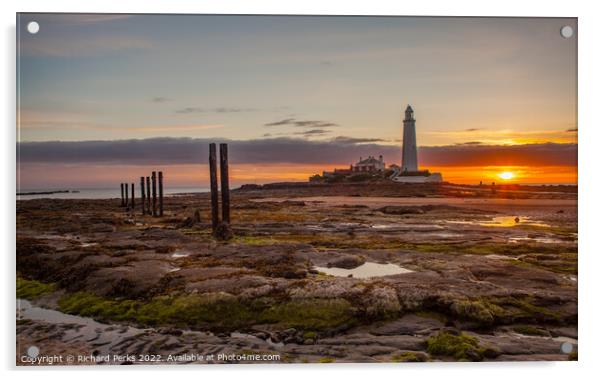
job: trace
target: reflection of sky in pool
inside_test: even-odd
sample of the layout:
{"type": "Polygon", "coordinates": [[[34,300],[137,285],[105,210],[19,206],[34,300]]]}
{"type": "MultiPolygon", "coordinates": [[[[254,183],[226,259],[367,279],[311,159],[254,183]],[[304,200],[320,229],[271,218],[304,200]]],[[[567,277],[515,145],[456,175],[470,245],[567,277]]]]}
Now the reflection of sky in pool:
{"type": "Polygon", "coordinates": [[[550,225],[539,221],[534,220],[527,216],[500,216],[496,217],[493,217],[492,220],[480,221],[481,220],[469,221],[462,221],[452,220],[446,221],[449,223],[460,224],[475,225],[497,227],[510,227],[524,225],[534,226],[541,227],[550,227],[550,225]]]}
{"type": "Polygon", "coordinates": [[[315,267],[316,270],[323,273],[335,276],[344,277],[351,275],[355,278],[368,278],[391,275],[410,273],[412,271],[391,263],[383,264],[367,262],[353,269],[348,269],[332,267],[331,268],[323,267],[315,267]]]}
{"type": "Polygon", "coordinates": [[[577,242],[576,240],[570,241],[553,238],[543,237],[511,237],[507,240],[512,243],[528,242],[532,242],[548,244],[552,244],[571,243],[573,244],[577,242]]]}

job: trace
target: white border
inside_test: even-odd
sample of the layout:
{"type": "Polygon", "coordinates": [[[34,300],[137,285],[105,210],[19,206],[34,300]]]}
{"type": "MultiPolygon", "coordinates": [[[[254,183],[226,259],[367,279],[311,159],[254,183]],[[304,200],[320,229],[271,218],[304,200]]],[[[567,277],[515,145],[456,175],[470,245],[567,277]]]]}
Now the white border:
{"type": "Polygon", "coordinates": [[[1,93],[4,119],[2,144],[2,205],[3,216],[1,220],[3,270],[2,313],[3,340],[0,344],[0,357],[3,369],[9,377],[76,377],[105,378],[109,375],[128,373],[135,375],[133,367],[28,369],[14,368],[14,321],[15,159],[15,12],[85,12],[152,13],[291,14],[386,15],[497,16],[534,16],[579,17],[579,119],[581,124],[579,134],[579,221],[580,228],[579,259],[579,362],[544,363],[410,364],[399,365],[375,364],[293,365],[262,366],[236,365],[224,367],[152,367],[136,368],[141,374],[153,378],[161,378],[168,374],[165,370],[175,370],[175,375],[201,377],[214,376],[264,378],[270,376],[300,378],[318,375],[335,375],[347,378],[363,378],[371,376],[421,377],[504,378],[536,375],[547,378],[565,378],[577,375],[592,376],[601,360],[602,318],[599,271],[602,266],[600,240],[596,238],[600,233],[602,175],[599,143],[602,139],[601,101],[597,95],[601,87],[600,73],[602,62],[599,45],[602,40],[600,31],[601,15],[595,1],[554,1],[528,2],[523,0],[487,1],[449,0],[382,1],[378,0],[362,1],[349,0],[327,1],[312,0],[292,1],[273,0],[259,1],[244,0],[200,1],[173,0],[166,2],[107,0],[92,2],[73,0],[24,0],[17,2],[6,1],[1,2],[3,27],[2,71],[4,87],[1,93]]]}

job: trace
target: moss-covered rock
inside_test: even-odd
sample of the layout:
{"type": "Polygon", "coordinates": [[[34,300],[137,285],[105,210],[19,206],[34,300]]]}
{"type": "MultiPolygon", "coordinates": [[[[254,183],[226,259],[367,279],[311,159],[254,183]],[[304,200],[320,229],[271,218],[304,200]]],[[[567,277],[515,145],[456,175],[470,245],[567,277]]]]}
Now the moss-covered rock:
{"type": "Polygon", "coordinates": [[[277,324],[284,328],[296,328],[316,331],[350,327],[356,323],[354,310],[347,301],[340,299],[307,299],[276,302],[266,298],[244,301],[232,295],[224,293],[184,294],[169,296],[157,296],[147,301],[139,300],[121,300],[104,298],[85,292],[64,295],[58,302],[60,310],[67,313],[76,314],[102,320],[129,321],[145,326],[174,325],[179,327],[198,328],[220,331],[243,329],[258,323],[268,323],[277,324]]]}
{"type": "Polygon", "coordinates": [[[348,301],[341,299],[303,299],[301,300],[294,300],[274,305],[263,312],[262,319],[265,322],[276,323],[288,326],[302,329],[319,330],[324,330],[336,328],[346,328],[358,323],[354,316],[354,310],[348,301]]]}
{"type": "Polygon", "coordinates": [[[56,289],[56,285],[52,283],[44,283],[34,280],[29,280],[17,277],[16,286],[16,294],[17,298],[27,299],[30,300],[38,298],[43,295],[54,292],[56,289]]]}
{"type": "Polygon", "coordinates": [[[477,300],[462,300],[454,301],[451,307],[452,313],[459,318],[472,321],[475,321],[481,325],[492,325],[499,314],[503,313],[504,309],[485,300],[479,299],[477,300]]]}
{"type": "Polygon", "coordinates": [[[443,331],[434,336],[431,337],[426,340],[427,347],[427,351],[429,354],[441,356],[448,356],[460,361],[482,361],[486,349],[480,346],[477,338],[468,335],[464,333],[460,333],[456,335],[446,331],[443,331]]]}
{"type": "Polygon", "coordinates": [[[335,359],[331,357],[322,357],[316,362],[321,363],[334,363],[335,361],[335,359]]]}
{"type": "Polygon", "coordinates": [[[393,362],[425,362],[428,360],[428,356],[426,354],[418,352],[403,352],[398,354],[394,354],[391,358],[392,363],[393,362]]]}

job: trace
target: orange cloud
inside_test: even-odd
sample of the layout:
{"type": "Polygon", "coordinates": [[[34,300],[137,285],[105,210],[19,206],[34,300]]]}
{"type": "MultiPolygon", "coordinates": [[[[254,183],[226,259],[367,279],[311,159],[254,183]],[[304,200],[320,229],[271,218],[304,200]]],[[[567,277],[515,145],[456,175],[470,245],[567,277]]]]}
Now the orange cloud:
{"type": "Polygon", "coordinates": [[[469,141],[492,145],[515,145],[519,144],[554,143],[577,143],[577,138],[576,129],[573,127],[568,127],[561,130],[538,130],[520,131],[507,129],[495,130],[472,128],[459,131],[443,131],[423,132],[422,134],[428,137],[437,137],[452,141],[469,141]]]}

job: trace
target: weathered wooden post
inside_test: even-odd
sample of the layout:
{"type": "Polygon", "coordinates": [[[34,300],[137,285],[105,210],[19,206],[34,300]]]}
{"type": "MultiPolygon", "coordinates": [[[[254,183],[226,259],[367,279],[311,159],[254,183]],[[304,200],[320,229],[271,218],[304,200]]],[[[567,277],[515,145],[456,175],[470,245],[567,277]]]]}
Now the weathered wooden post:
{"type": "Polygon", "coordinates": [[[122,183],[120,184],[121,190],[121,205],[119,206],[123,207],[125,206],[124,197],[124,183],[122,183]]]}
{"type": "Polygon", "coordinates": [[[159,216],[163,216],[164,212],[163,211],[163,175],[162,171],[159,171],[158,175],[159,189],[159,216]]]}
{"type": "Polygon", "coordinates": [[[217,171],[216,144],[212,142],[209,146],[209,158],[210,180],[211,202],[211,212],[212,228],[214,233],[217,228],[219,220],[218,219],[219,215],[218,204],[218,194],[217,171]]]}
{"type": "Polygon", "coordinates": [[[230,195],[229,186],[228,163],[228,146],[224,143],[220,143],[220,172],[221,186],[222,208],[222,222],[230,225],[230,195]]]}
{"type": "Polygon", "coordinates": [[[146,188],[147,210],[147,214],[151,215],[151,192],[150,177],[148,176],[146,176],[146,188]]]}
{"type": "Polygon", "coordinates": [[[141,193],[142,211],[142,215],[144,215],[146,214],[145,191],[145,182],[144,177],[140,177],[140,187],[141,193]]]}
{"type": "Polygon", "coordinates": [[[135,188],[134,183],[131,183],[131,206],[132,210],[135,209],[135,188]]]}
{"type": "Polygon", "coordinates": [[[157,180],[156,173],[157,172],[153,171],[151,176],[152,186],[152,214],[153,216],[157,216],[157,180]]]}
{"type": "Polygon", "coordinates": [[[124,183],[125,193],[125,206],[126,208],[129,207],[129,197],[128,184],[126,183],[124,183]]]}

